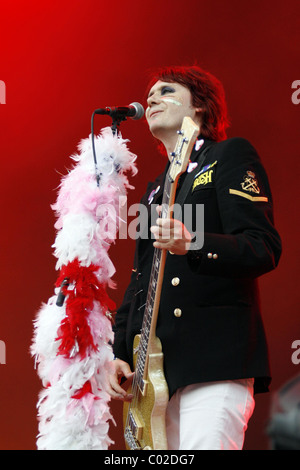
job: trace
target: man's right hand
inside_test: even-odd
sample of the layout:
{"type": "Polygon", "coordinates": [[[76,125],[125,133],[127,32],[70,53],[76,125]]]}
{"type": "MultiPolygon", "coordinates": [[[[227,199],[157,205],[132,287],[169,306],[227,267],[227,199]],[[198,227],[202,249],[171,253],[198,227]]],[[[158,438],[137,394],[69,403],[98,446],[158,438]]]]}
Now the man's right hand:
{"type": "Polygon", "coordinates": [[[131,381],[134,374],[131,370],[129,364],[119,359],[115,359],[115,360],[111,362],[110,367],[106,389],[107,393],[113,398],[118,400],[127,401],[131,401],[132,397],[132,394],[128,394],[125,389],[120,386],[120,380],[124,377],[131,381]]]}

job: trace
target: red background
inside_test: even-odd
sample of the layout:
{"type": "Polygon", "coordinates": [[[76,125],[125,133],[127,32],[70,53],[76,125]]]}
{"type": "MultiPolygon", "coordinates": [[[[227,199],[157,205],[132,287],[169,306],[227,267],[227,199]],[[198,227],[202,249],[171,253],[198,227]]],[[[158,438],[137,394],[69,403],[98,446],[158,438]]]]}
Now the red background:
{"type": "MultiPolygon", "coordinates": [[[[35,449],[37,429],[36,408],[37,395],[41,387],[29,351],[33,328],[32,322],[41,303],[52,295],[57,273],[51,247],[55,237],[54,218],[50,205],[56,198],[56,189],[70,164],[69,156],[76,151],[77,143],[90,134],[90,117],[95,108],[111,105],[125,105],[137,100],[144,104],[144,92],[151,69],[163,65],[197,63],[217,76],[224,83],[232,124],[227,135],[247,137],[259,151],[269,175],[274,198],[276,224],[283,241],[283,255],[277,270],[261,278],[261,299],[264,319],[269,341],[273,374],[273,392],[300,371],[300,366],[292,363],[292,342],[300,338],[299,323],[299,252],[298,248],[299,140],[300,106],[292,103],[292,82],[299,79],[300,9],[298,0],[280,1],[254,0],[250,3],[237,0],[139,1],[54,0],[50,1],[7,2],[0,7],[0,78],[7,86],[6,104],[0,107],[1,196],[1,300],[0,339],[6,343],[6,365],[0,365],[0,449],[35,449]]],[[[165,166],[144,123],[130,120],[122,124],[122,135],[131,140],[130,149],[138,155],[139,174],[130,181],[137,189],[129,193],[129,204],[137,202],[144,191],[147,180],[151,180],[165,166]]],[[[246,449],[257,450],[270,448],[265,428],[269,416],[272,394],[257,396],[256,411],[250,423],[245,445],[246,449]]],[[[119,289],[110,293],[120,305],[130,272],[134,245],[132,241],[119,240],[109,253],[118,271],[114,278],[119,289]]],[[[112,403],[112,410],[119,423],[117,429],[112,425],[110,435],[116,442],[112,449],[123,449],[122,429],[119,417],[120,404],[112,403]]],[[[108,117],[96,117],[96,130],[111,124],[108,117]]]]}

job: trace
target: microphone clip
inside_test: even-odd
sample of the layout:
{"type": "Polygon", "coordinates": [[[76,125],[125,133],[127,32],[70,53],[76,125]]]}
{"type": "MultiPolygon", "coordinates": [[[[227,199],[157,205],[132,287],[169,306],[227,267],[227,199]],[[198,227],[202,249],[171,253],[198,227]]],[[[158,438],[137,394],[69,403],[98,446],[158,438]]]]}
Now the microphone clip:
{"type": "Polygon", "coordinates": [[[132,119],[137,120],[142,118],[144,114],[144,107],[139,103],[135,102],[127,106],[122,106],[108,107],[97,109],[94,111],[93,115],[97,114],[102,115],[109,115],[112,119],[112,130],[114,134],[122,121],[126,121],[127,117],[131,117],[132,119]]]}

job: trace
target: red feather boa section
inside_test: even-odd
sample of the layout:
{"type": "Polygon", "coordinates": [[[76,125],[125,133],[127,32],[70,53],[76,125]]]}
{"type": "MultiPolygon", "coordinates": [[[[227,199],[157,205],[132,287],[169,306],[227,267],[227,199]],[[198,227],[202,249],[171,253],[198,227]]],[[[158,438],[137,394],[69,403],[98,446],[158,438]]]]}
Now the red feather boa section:
{"type": "Polygon", "coordinates": [[[79,261],[76,259],[61,268],[60,274],[56,282],[56,287],[60,287],[65,279],[68,279],[68,285],[62,286],[62,291],[66,298],[66,316],[59,327],[57,340],[61,342],[58,350],[58,354],[68,357],[72,357],[74,349],[80,354],[83,359],[91,351],[96,349],[87,319],[93,308],[94,301],[98,301],[104,311],[115,311],[116,305],[109,297],[105,289],[105,286],[99,283],[96,273],[100,267],[92,264],[87,267],[80,265],[79,261]]]}

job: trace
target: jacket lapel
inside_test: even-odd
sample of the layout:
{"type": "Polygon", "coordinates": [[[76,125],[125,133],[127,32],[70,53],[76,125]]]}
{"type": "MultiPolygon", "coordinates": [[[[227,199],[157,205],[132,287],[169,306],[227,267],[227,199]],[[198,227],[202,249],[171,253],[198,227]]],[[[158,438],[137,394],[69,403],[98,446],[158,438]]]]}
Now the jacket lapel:
{"type": "Polygon", "coordinates": [[[155,206],[157,202],[162,195],[163,194],[165,178],[169,167],[169,163],[167,163],[166,167],[163,173],[157,177],[155,181],[151,184],[149,184],[145,199],[142,202],[143,205],[146,206],[148,213],[147,222],[142,215],[142,222],[144,222],[143,227],[141,227],[140,236],[137,240],[137,245],[139,250],[140,240],[149,237],[149,232],[151,221],[151,211],[155,211],[155,206]]]}

